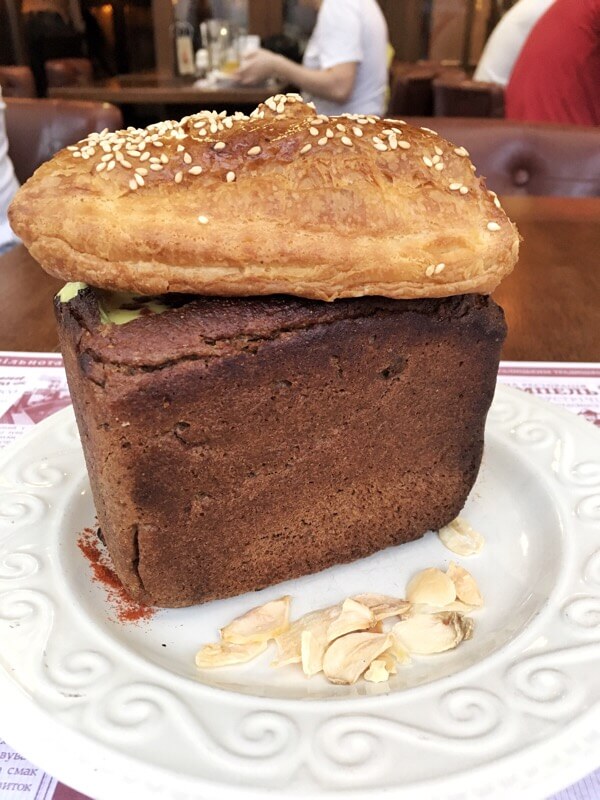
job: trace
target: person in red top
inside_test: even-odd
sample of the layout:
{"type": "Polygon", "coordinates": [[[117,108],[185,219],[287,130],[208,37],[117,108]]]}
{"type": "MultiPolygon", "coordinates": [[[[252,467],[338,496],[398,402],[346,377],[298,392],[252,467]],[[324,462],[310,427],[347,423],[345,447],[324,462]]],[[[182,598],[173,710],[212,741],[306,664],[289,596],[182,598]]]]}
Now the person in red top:
{"type": "Polygon", "coordinates": [[[600,125],[600,0],[556,0],[531,31],[513,70],[506,92],[506,118],[524,121],[541,121],[596,126],[600,125]]]}

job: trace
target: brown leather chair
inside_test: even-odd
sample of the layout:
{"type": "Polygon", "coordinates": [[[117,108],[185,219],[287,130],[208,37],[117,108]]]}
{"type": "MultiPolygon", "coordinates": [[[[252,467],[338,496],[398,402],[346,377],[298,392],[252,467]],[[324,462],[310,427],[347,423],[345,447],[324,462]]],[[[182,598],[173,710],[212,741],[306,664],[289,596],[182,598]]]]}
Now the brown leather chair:
{"type": "Polygon", "coordinates": [[[457,80],[466,77],[464,72],[460,67],[432,61],[414,63],[397,61],[393,61],[390,70],[390,99],[387,113],[397,116],[412,115],[433,115],[433,83],[436,78],[442,76],[457,80]]]}
{"type": "Polygon", "coordinates": [[[0,85],[2,92],[4,98],[13,97],[32,98],[36,96],[35,82],[33,74],[30,68],[26,66],[0,66],[0,85]]]}
{"type": "Polygon", "coordinates": [[[479,174],[486,177],[487,187],[502,195],[535,195],[577,197],[600,196],[600,128],[558,125],[543,123],[525,123],[496,119],[438,118],[432,119],[423,117],[406,120],[413,125],[431,127],[450,141],[466,147],[479,174]]]}
{"type": "Polygon", "coordinates": [[[48,88],[89,85],[93,80],[93,73],[92,64],[90,60],[86,58],[65,58],[63,59],[51,59],[46,61],[44,66],[48,88]]]}
{"type": "Polygon", "coordinates": [[[55,100],[6,98],[6,123],[9,151],[17,177],[21,183],[31,176],[37,167],[61,149],[80,140],[93,131],[100,131],[105,128],[114,129],[121,128],[123,123],[121,111],[116,107],[107,103],[101,103],[55,100]]]}
{"type": "Polygon", "coordinates": [[[453,75],[446,74],[437,78],[433,81],[433,107],[435,116],[452,117],[481,117],[500,118],[504,117],[504,88],[498,84],[472,81],[465,78],[461,79],[453,75]]]}

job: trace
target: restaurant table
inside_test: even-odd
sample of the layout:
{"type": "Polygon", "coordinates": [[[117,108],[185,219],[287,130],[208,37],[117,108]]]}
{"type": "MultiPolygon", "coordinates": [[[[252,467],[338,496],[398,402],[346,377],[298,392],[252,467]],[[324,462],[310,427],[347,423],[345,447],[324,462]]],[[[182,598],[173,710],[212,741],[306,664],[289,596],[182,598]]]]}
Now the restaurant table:
{"type": "Polygon", "coordinates": [[[165,105],[192,104],[201,108],[211,108],[223,106],[255,106],[280,90],[280,86],[245,87],[233,85],[225,85],[212,88],[194,86],[194,79],[161,77],[141,74],[115,77],[85,85],[49,88],[48,97],[61,99],[108,102],[118,105],[156,104],[165,105]]]}
{"type": "MultiPolygon", "coordinates": [[[[494,294],[506,311],[509,333],[502,356],[513,361],[600,361],[600,271],[597,264],[600,253],[600,199],[578,199],[513,197],[504,201],[505,209],[517,224],[524,239],[519,265],[494,294]]],[[[0,350],[31,351],[32,363],[48,375],[53,370],[63,375],[61,358],[50,358],[39,351],[56,351],[58,347],[51,299],[63,282],[43,273],[24,248],[20,246],[0,258],[0,288],[3,312],[0,316],[0,350]]],[[[85,800],[84,796],[57,781],[25,760],[0,738],[0,761],[7,769],[0,779],[0,800],[13,800],[17,796],[30,800],[85,800]]],[[[576,378],[567,378],[569,365],[522,365],[506,363],[500,369],[500,381],[517,385],[519,373],[527,373],[531,381],[555,383],[576,378]]],[[[598,771],[556,796],[555,800],[593,800],[599,796],[600,775],[598,771]]],[[[598,365],[587,371],[598,382],[598,365]]],[[[29,360],[14,352],[17,362],[25,364],[29,360]]],[[[586,372],[571,365],[571,375],[586,372]]],[[[58,398],[63,404],[69,400],[66,395],[58,398]]]]}
{"type": "MultiPolygon", "coordinates": [[[[504,207],[518,226],[523,239],[519,263],[513,273],[505,279],[493,295],[505,310],[509,332],[501,357],[512,360],[573,361],[600,362],[600,198],[511,197],[504,199],[504,207]]],[[[51,299],[63,282],[43,273],[24,248],[20,246],[0,258],[0,295],[4,309],[0,319],[0,350],[56,351],[58,346],[51,299]]]]}

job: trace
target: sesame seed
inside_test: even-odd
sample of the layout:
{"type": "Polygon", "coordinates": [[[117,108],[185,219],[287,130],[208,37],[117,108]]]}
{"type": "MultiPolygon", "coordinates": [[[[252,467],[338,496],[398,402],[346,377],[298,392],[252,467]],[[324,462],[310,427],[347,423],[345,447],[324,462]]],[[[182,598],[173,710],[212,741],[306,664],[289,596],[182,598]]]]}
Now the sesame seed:
{"type": "Polygon", "coordinates": [[[207,217],[203,215],[199,215],[198,218],[198,222],[199,222],[204,225],[208,223],[208,217],[207,217]]]}
{"type": "Polygon", "coordinates": [[[108,161],[113,160],[113,154],[111,153],[107,153],[109,154],[106,154],[101,157],[101,161],[104,162],[108,161]]]}
{"type": "Polygon", "coordinates": [[[169,162],[169,158],[164,154],[165,153],[161,154],[160,159],[161,163],[166,164],[170,163],[169,162]]]}
{"type": "Polygon", "coordinates": [[[226,181],[229,183],[233,182],[237,179],[236,178],[235,172],[231,171],[228,171],[226,175],[226,181]]]}
{"type": "Polygon", "coordinates": [[[309,143],[308,143],[301,148],[300,152],[301,154],[305,154],[306,153],[312,149],[312,145],[309,143]]]}
{"type": "Polygon", "coordinates": [[[434,273],[434,274],[438,274],[442,272],[445,268],[445,263],[439,263],[435,266],[434,273]]]}
{"type": "Polygon", "coordinates": [[[192,167],[188,170],[189,174],[194,175],[198,175],[202,173],[202,167],[200,166],[195,166],[193,167],[192,167]]]}
{"type": "Polygon", "coordinates": [[[81,152],[79,151],[74,151],[72,154],[73,157],[76,158],[80,158],[81,156],[81,152]]]}
{"type": "Polygon", "coordinates": [[[422,159],[423,161],[427,167],[433,167],[433,163],[431,159],[429,157],[425,156],[424,155],[422,159]]]}
{"type": "Polygon", "coordinates": [[[326,137],[328,138],[332,138],[334,137],[334,133],[329,127],[326,131],[326,137]]]}
{"type": "Polygon", "coordinates": [[[69,151],[74,151],[78,150],[78,147],[76,145],[72,145],[65,148],[69,151]]]}
{"type": "Polygon", "coordinates": [[[163,169],[163,165],[159,163],[151,163],[150,165],[150,169],[154,171],[162,171],[163,169]]]}
{"type": "Polygon", "coordinates": [[[398,145],[398,143],[396,135],[392,132],[389,136],[389,144],[391,149],[393,150],[397,149],[398,145]]]}
{"type": "Polygon", "coordinates": [[[184,153],[183,159],[186,164],[191,164],[193,159],[192,158],[192,157],[188,152],[184,153]]]}
{"type": "Polygon", "coordinates": [[[450,191],[456,191],[460,189],[462,185],[461,183],[450,183],[449,187],[450,191]]]}
{"type": "Polygon", "coordinates": [[[114,160],[107,163],[107,167],[106,172],[110,171],[116,167],[116,160],[115,162],[114,160]]]}
{"type": "Polygon", "coordinates": [[[363,132],[361,128],[357,126],[354,126],[352,129],[354,134],[358,137],[362,137],[363,136],[363,132]]]}
{"type": "Polygon", "coordinates": [[[163,147],[163,143],[160,141],[156,140],[151,143],[156,147],[163,147]]]}
{"type": "Polygon", "coordinates": [[[501,226],[498,223],[491,221],[487,223],[487,229],[490,231],[497,231],[501,230],[501,226]]]}
{"type": "Polygon", "coordinates": [[[469,191],[469,189],[465,186],[464,185],[460,187],[459,192],[462,195],[466,195],[469,191]]]}
{"type": "Polygon", "coordinates": [[[319,129],[313,126],[309,129],[310,134],[313,136],[318,136],[319,134],[319,129]]]}
{"type": "Polygon", "coordinates": [[[97,164],[96,169],[95,167],[96,172],[100,172],[106,168],[106,164],[105,162],[101,162],[97,164]]]}
{"type": "Polygon", "coordinates": [[[248,155],[253,156],[260,154],[262,152],[262,148],[259,145],[251,147],[248,151],[248,155]]]}
{"type": "Polygon", "coordinates": [[[217,150],[222,150],[226,147],[226,143],[221,141],[214,143],[213,149],[219,151],[217,150]]]}
{"type": "Polygon", "coordinates": [[[410,149],[411,146],[409,142],[403,140],[398,142],[398,146],[403,149],[410,149]]]}
{"type": "Polygon", "coordinates": [[[426,268],[425,273],[427,277],[431,277],[434,273],[435,269],[435,265],[431,265],[426,268]]]}
{"type": "Polygon", "coordinates": [[[129,182],[129,188],[133,191],[134,191],[138,188],[138,184],[137,183],[134,179],[130,179],[129,182]]]}
{"type": "Polygon", "coordinates": [[[136,168],[134,172],[138,175],[144,176],[148,174],[148,170],[145,168],[136,168]]]}
{"type": "Polygon", "coordinates": [[[436,155],[441,156],[443,155],[443,150],[437,146],[435,146],[434,149],[436,155]]]}
{"type": "Polygon", "coordinates": [[[150,157],[150,152],[148,151],[144,151],[146,152],[143,152],[140,158],[140,162],[143,162],[149,159],[150,157]]]}
{"type": "Polygon", "coordinates": [[[143,177],[139,174],[136,172],[134,176],[135,181],[136,181],[139,186],[144,186],[145,182],[143,177]]]}
{"type": "Polygon", "coordinates": [[[349,146],[353,146],[353,142],[352,141],[349,137],[345,136],[341,136],[341,141],[344,145],[349,146]]]}
{"type": "Polygon", "coordinates": [[[459,156],[461,157],[465,157],[469,156],[469,154],[467,150],[463,147],[459,147],[454,149],[454,153],[459,156]]]}
{"type": "Polygon", "coordinates": [[[177,184],[181,183],[183,179],[183,172],[179,171],[175,173],[174,178],[174,182],[177,184]]]}
{"type": "Polygon", "coordinates": [[[440,156],[438,155],[434,155],[431,160],[432,160],[432,162],[435,166],[440,160],[440,156]]]}
{"type": "Polygon", "coordinates": [[[277,106],[276,110],[278,114],[282,114],[284,112],[285,108],[285,102],[281,101],[277,106]]]}
{"type": "Polygon", "coordinates": [[[378,136],[374,136],[373,135],[372,140],[375,144],[383,144],[383,140],[378,136]]]}
{"type": "Polygon", "coordinates": [[[443,162],[440,162],[435,165],[435,170],[440,171],[444,170],[444,166],[443,162]]]}
{"type": "Polygon", "coordinates": [[[336,129],[341,132],[346,132],[346,126],[340,123],[339,123],[337,124],[336,125],[336,129]]]}
{"type": "Polygon", "coordinates": [[[427,127],[423,126],[420,129],[423,131],[430,133],[437,136],[438,135],[437,132],[427,127]]]}
{"type": "Polygon", "coordinates": [[[328,143],[328,139],[326,136],[321,138],[318,141],[318,145],[322,146],[328,143]]]}
{"type": "Polygon", "coordinates": [[[373,147],[379,151],[387,151],[388,149],[386,145],[382,142],[374,142],[373,147]]]}
{"type": "Polygon", "coordinates": [[[500,202],[497,196],[493,198],[493,201],[495,206],[499,209],[503,208],[502,207],[500,202]]]}
{"type": "Polygon", "coordinates": [[[132,164],[128,161],[123,158],[121,158],[120,161],[120,165],[127,169],[131,169],[132,168],[132,164]]]}
{"type": "Polygon", "coordinates": [[[127,150],[128,155],[132,156],[133,157],[139,157],[141,154],[138,150],[134,149],[130,149],[132,150],[127,150]]]}

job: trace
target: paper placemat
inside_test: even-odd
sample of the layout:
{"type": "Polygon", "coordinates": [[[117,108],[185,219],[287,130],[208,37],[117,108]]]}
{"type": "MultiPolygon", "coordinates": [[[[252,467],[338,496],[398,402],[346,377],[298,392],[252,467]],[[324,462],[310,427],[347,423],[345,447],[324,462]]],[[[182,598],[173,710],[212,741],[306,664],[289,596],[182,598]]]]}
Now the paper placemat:
{"type": "MultiPolygon", "coordinates": [[[[68,405],[70,400],[61,356],[56,354],[4,352],[0,354],[0,447],[5,446],[19,437],[31,426],[68,405]]],[[[600,363],[516,362],[505,361],[500,364],[499,381],[533,394],[581,416],[600,428],[600,363]]],[[[86,800],[86,796],[60,783],[22,757],[0,738],[0,800],[86,800]]],[[[600,800],[600,768],[580,782],[554,796],[553,800],[600,800]]],[[[2,713],[0,708],[0,737],[2,713]]]]}

